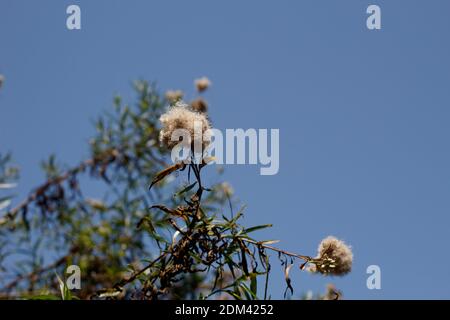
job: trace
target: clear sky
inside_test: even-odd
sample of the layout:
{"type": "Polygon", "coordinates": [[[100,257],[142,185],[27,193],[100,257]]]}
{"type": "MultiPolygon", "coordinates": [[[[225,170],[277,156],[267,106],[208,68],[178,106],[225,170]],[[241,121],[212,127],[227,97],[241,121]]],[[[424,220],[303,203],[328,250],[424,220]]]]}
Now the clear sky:
{"type": "MultiPolygon", "coordinates": [[[[332,234],[352,244],[355,256],[353,272],[342,279],[324,279],[295,269],[291,273],[296,296],[309,289],[321,292],[330,280],[350,299],[450,298],[449,214],[450,208],[450,87],[450,2],[445,0],[425,1],[333,1],[260,1],[155,0],[149,1],[12,1],[0,0],[0,73],[7,79],[0,93],[0,152],[12,151],[22,171],[18,193],[22,196],[43,179],[38,162],[55,152],[61,161],[74,164],[88,155],[87,141],[94,131],[90,121],[110,106],[114,94],[119,93],[132,103],[133,94],[130,84],[136,78],[155,80],[162,89],[180,89],[193,94],[193,79],[205,75],[214,83],[207,95],[214,124],[217,128],[280,128],[280,172],[274,176],[260,176],[257,166],[226,166],[225,179],[231,182],[238,197],[247,205],[245,224],[275,223],[270,231],[259,232],[260,239],[280,239],[283,248],[314,256],[320,239],[332,234]],[[82,30],[66,30],[66,6],[77,3],[82,8],[82,30]],[[378,4],[382,11],[382,30],[369,31],[366,26],[368,4],[378,4]],[[379,265],[382,273],[381,290],[368,290],[366,268],[373,264],[379,265]]],[[[274,297],[281,297],[285,285],[275,257],[271,287],[274,297]]]]}

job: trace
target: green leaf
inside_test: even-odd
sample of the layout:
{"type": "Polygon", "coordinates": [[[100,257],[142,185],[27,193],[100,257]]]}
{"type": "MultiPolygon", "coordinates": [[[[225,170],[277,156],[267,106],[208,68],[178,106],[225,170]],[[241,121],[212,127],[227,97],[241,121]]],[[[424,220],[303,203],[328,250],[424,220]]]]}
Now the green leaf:
{"type": "Polygon", "coordinates": [[[155,229],[155,228],[151,220],[147,215],[146,217],[142,218],[138,223],[136,227],[138,229],[139,229],[143,226],[148,228],[148,230],[152,233],[156,232],[155,229]]]}
{"type": "Polygon", "coordinates": [[[263,229],[268,228],[274,226],[271,224],[264,224],[266,225],[261,225],[253,227],[248,228],[244,230],[244,233],[249,233],[254,231],[263,229]]]}
{"type": "Polygon", "coordinates": [[[62,300],[72,300],[72,296],[71,293],[66,284],[59,276],[56,272],[55,272],[59,285],[61,296],[62,300]]]}
{"type": "Polygon", "coordinates": [[[198,182],[195,182],[191,184],[184,188],[180,191],[175,194],[174,197],[180,196],[189,191],[193,188],[194,188],[197,183],[198,182]]]}
{"type": "Polygon", "coordinates": [[[119,122],[119,127],[121,131],[124,131],[126,123],[127,118],[129,114],[129,107],[127,106],[123,109],[123,113],[121,115],[119,122]]]}
{"type": "Polygon", "coordinates": [[[235,216],[235,217],[229,222],[233,224],[234,223],[240,218],[243,216],[243,211],[245,210],[246,206],[242,206],[240,210],[237,212],[235,216]]]}
{"type": "Polygon", "coordinates": [[[245,295],[248,300],[257,300],[257,298],[256,293],[252,292],[252,290],[248,288],[246,284],[244,283],[242,283],[239,285],[242,290],[243,290],[245,295]]]}
{"type": "Polygon", "coordinates": [[[242,300],[242,298],[237,294],[235,292],[231,290],[226,290],[225,292],[229,294],[237,300],[242,300]]]}
{"type": "Polygon", "coordinates": [[[245,250],[246,248],[242,242],[243,241],[240,241],[241,255],[241,260],[242,268],[244,272],[245,275],[248,275],[249,273],[248,269],[248,265],[246,257],[246,252],[245,250]]]}
{"type": "Polygon", "coordinates": [[[251,273],[250,276],[250,281],[251,279],[250,285],[250,289],[252,293],[256,296],[257,294],[257,274],[255,273],[251,273]]]}

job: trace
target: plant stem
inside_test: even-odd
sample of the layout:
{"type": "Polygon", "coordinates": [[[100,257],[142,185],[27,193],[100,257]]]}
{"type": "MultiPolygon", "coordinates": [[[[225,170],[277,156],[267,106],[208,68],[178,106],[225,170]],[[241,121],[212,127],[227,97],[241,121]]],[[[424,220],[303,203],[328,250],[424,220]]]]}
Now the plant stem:
{"type": "Polygon", "coordinates": [[[264,248],[281,253],[289,256],[303,260],[307,262],[314,260],[314,259],[308,256],[298,254],[294,253],[284,250],[268,245],[263,244],[263,243],[255,241],[250,239],[242,238],[241,240],[246,242],[251,243],[264,248]]]}

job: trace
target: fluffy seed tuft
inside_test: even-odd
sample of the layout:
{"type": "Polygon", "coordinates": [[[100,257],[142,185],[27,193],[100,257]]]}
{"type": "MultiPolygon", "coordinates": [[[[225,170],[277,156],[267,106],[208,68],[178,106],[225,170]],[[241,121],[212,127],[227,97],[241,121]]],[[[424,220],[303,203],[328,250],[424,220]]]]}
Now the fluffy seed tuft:
{"type": "Polygon", "coordinates": [[[192,148],[195,144],[202,145],[203,150],[211,143],[211,134],[209,130],[211,126],[209,121],[205,114],[192,111],[188,105],[180,101],[173,106],[169,108],[167,112],[160,117],[160,121],[162,125],[162,128],[160,132],[160,142],[167,147],[171,149],[180,142],[177,140],[173,141],[172,137],[176,130],[184,130],[191,140],[182,142],[189,143],[192,148]],[[195,131],[196,126],[198,132],[195,131]]]}
{"type": "Polygon", "coordinates": [[[342,276],[350,272],[352,267],[353,258],[353,254],[350,247],[342,241],[332,236],[329,236],[321,241],[318,248],[318,255],[315,259],[314,265],[311,265],[309,270],[312,272],[316,272],[327,275],[335,275],[342,276]]]}
{"type": "Polygon", "coordinates": [[[191,102],[191,106],[194,111],[201,113],[206,113],[208,110],[208,106],[207,102],[203,99],[201,98],[197,98],[191,102]]]}
{"type": "Polygon", "coordinates": [[[183,91],[179,90],[169,90],[165,92],[165,97],[170,103],[174,103],[183,99],[184,94],[183,91]]]}
{"type": "Polygon", "coordinates": [[[200,78],[195,80],[195,85],[198,92],[202,92],[209,88],[211,85],[211,84],[210,80],[206,77],[202,77],[200,78]]]}

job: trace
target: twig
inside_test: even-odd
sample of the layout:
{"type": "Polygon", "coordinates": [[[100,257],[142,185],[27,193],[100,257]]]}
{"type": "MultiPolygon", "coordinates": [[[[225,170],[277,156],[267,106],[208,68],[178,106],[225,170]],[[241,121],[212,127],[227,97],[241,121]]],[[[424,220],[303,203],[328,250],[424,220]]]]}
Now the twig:
{"type": "Polygon", "coordinates": [[[124,279],[119,282],[115,285],[114,284],[114,288],[120,288],[120,289],[127,284],[133,282],[136,278],[147,270],[151,268],[154,264],[160,260],[166,255],[167,255],[167,252],[165,252],[162,254],[145,267],[137,272],[133,274],[133,275],[126,279],[124,279]]]}
{"type": "Polygon", "coordinates": [[[42,274],[53,269],[58,267],[66,262],[70,255],[66,255],[53,263],[47,266],[33,271],[25,275],[21,275],[6,285],[1,291],[4,292],[8,292],[18,285],[20,282],[26,279],[30,279],[42,274]]]}
{"type": "Polygon", "coordinates": [[[24,200],[18,205],[14,208],[9,211],[5,216],[6,219],[13,220],[21,210],[25,209],[31,203],[37,199],[41,195],[45,193],[51,186],[60,184],[62,182],[76,175],[81,172],[85,171],[89,167],[93,167],[106,159],[107,163],[111,163],[117,158],[118,154],[118,149],[109,150],[98,156],[84,161],[77,166],[71,169],[56,177],[49,179],[44,183],[38,187],[24,200]]]}
{"type": "Polygon", "coordinates": [[[241,240],[246,242],[251,243],[264,248],[274,251],[293,257],[303,260],[307,262],[313,261],[314,259],[308,256],[298,254],[294,253],[284,250],[268,245],[266,245],[263,243],[252,240],[251,239],[241,238],[241,240]]]}

